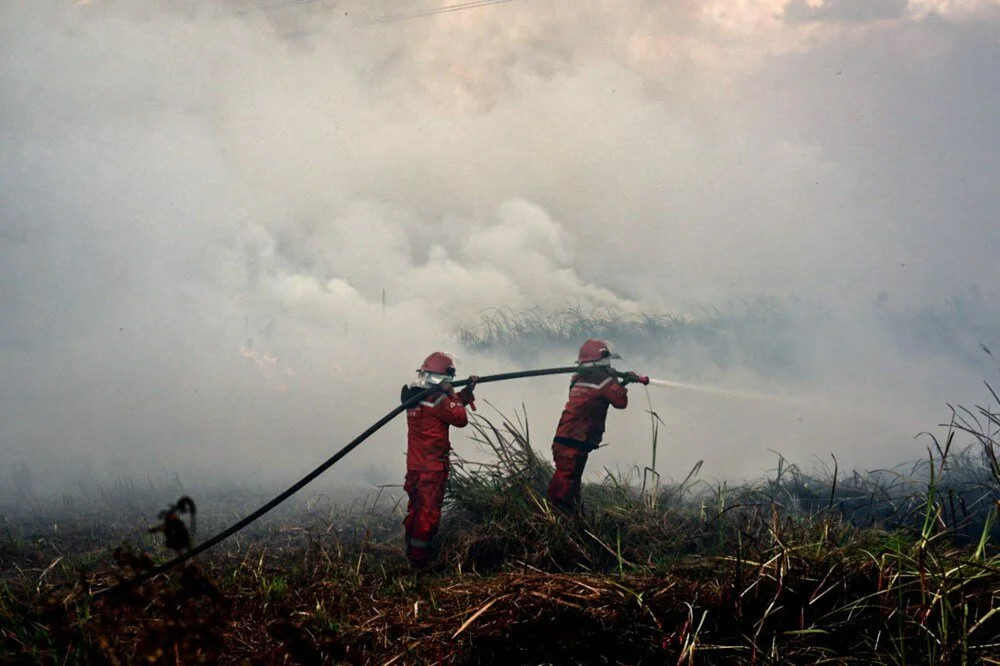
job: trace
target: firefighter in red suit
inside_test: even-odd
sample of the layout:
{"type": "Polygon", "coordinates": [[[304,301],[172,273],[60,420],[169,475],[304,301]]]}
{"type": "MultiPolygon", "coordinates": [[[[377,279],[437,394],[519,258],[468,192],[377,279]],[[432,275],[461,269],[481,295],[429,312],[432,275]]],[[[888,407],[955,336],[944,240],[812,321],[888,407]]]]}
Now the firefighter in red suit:
{"type": "Polygon", "coordinates": [[[457,395],[450,384],[455,375],[454,359],[446,353],[434,352],[426,358],[418,371],[416,380],[402,389],[401,400],[405,402],[426,389],[436,387],[441,390],[432,393],[407,410],[408,439],[407,444],[407,470],[404,487],[408,495],[407,513],[404,522],[408,559],[412,568],[421,569],[428,567],[430,543],[438,529],[449,469],[449,426],[464,427],[468,421],[466,405],[475,410],[473,390],[476,377],[470,377],[470,382],[457,395]]]}
{"type": "Polygon", "coordinates": [[[608,341],[589,338],[580,348],[577,361],[578,371],[571,379],[569,397],[558,424],[552,447],[555,470],[547,491],[548,500],[557,507],[566,510],[573,510],[579,505],[582,477],[589,453],[600,445],[604,431],[608,406],[623,410],[628,404],[628,395],[625,385],[631,381],[640,381],[640,377],[634,373],[626,373],[620,381],[610,366],[611,359],[620,357],[608,341]]]}

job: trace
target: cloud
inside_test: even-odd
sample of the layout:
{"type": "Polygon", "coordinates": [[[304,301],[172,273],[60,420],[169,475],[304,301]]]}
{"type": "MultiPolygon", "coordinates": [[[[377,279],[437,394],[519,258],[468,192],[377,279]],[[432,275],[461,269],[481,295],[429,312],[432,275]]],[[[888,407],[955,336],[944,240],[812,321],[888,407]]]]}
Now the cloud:
{"type": "Polygon", "coordinates": [[[953,17],[960,20],[966,20],[984,16],[996,18],[996,12],[1000,4],[997,0],[909,0],[908,4],[910,12],[915,17],[923,18],[932,15],[943,17],[953,17]]]}
{"type": "Polygon", "coordinates": [[[807,0],[793,0],[784,7],[784,17],[791,22],[820,21],[863,22],[898,19],[904,16],[909,4],[909,0],[823,0],[819,3],[807,0]]]}

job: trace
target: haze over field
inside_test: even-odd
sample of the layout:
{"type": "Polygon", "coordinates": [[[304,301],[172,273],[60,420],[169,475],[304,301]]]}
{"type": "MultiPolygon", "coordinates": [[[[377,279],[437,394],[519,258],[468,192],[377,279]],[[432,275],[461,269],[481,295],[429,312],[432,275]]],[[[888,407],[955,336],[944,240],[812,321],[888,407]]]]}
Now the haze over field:
{"type": "MultiPolygon", "coordinates": [[[[711,306],[772,297],[790,317],[781,344],[796,360],[796,372],[766,372],[746,359],[720,360],[693,344],[673,358],[623,347],[627,359],[653,376],[795,397],[792,404],[753,403],[651,388],[652,407],[666,420],[660,471],[681,478],[699,458],[710,476],[754,475],[773,464],[772,448],[799,462],[834,452],[843,464],[870,467],[920,457],[924,443],[912,437],[948,418],[946,402],[980,402],[998,369],[978,344],[1000,351],[1000,186],[1000,2],[993,0],[670,0],[655,2],[513,0],[463,8],[454,0],[259,2],[4,0],[0,13],[0,461],[35,469],[40,491],[76,474],[179,474],[287,482],[310,468],[395,405],[400,387],[427,353],[440,347],[458,352],[461,374],[520,369],[517,357],[461,350],[454,333],[494,307],[701,313],[711,306]]],[[[545,451],[566,394],[564,378],[483,386],[480,395],[507,412],[526,403],[536,448],[545,451]]],[[[331,483],[401,479],[404,425],[400,419],[326,476],[331,483]]],[[[636,408],[609,418],[608,448],[593,467],[647,463],[649,425],[643,392],[632,391],[636,408]]],[[[575,349],[540,348],[531,363],[565,365],[575,349]]],[[[476,457],[456,432],[459,452],[476,457]]]]}

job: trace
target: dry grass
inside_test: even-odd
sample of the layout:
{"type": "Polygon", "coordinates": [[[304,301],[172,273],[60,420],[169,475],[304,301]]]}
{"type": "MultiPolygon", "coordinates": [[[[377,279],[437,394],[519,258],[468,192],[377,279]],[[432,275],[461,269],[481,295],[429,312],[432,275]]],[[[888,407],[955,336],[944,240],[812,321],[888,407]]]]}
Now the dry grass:
{"type": "MultiPolygon", "coordinates": [[[[9,528],[0,545],[3,581],[0,591],[0,661],[7,663],[356,663],[361,664],[480,663],[977,663],[1000,650],[1000,565],[995,538],[997,480],[987,457],[979,459],[974,449],[952,452],[952,438],[933,443],[928,459],[903,474],[820,477],[781,461],[772,478],[734,488],[699,484],[695,478],[645,488],[616,475],[585,488],[583,512],[570,517],[556,512],[542,499],[550,468],[532,449],[526,417],[475,421],[475,437],[493,453],[488,464],[457,463],[435,572],[417,577],[403,567],[398,508],[366,506],[304,518],[286,514],[246,540],[228,542],[195,565],[125,591],[93,598],[90,594],[151,565],[149,542],[118,549],[112,566],[106,532],[79,530],[55,552],[32,535],[9,528]],[[989,498],[963,514],[945,488],[963,479],[989,498]],[[859,496],[873,503],[859,522],[859,496]]],[[[979,408],[977,441],[995,447],[995,411],[979,408]]],[[[955,423],[954,433],[977,428],[969,419],[955,423]]]]}

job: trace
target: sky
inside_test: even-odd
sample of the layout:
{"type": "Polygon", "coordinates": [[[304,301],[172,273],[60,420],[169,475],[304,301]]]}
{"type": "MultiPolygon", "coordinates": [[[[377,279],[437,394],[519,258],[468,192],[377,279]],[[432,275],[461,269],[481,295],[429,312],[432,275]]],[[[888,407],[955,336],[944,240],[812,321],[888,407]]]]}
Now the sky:
{"type": "MultiPolygon", "coordinates": [[[[1000,133],[1000,2],[993,0],[691,0],[566,2],[514,0],[465,6],[457,0],[258,0],[4,0],[0,13],[0,459],[30,466],[44,491],[84,476],[163,474],[283,483],[307,471],[395,405],[399,390],[426,354],[440,348],[457,353],[460,374],[520,370],[519,358],[462,350],[453,333],[493,308],[611,307],[623,313],[684,312],[762,297],[820,307],[838,324],[798,330],[812,367],[808,383],[689,362],[679,378],[676,360],[649,357],[642,349],[621,350],[650,374],[784,396],[788,404],[730,400],[662,389],[633,393],[638,408],[609,418],[609,447],[594,468],[647,463],[650,406],[666,420],[662,472],[681,478],[698,458],[714,477],[753,476],[774,465],[774,450],[802,462],[832,454],[861,469],[916,458],[924,445],[913,437],[949,418],[947,403],[981,401],[997,369],[984,355],[981,368],[956,363],[947,353],[901,354],[898,340],[866,314],[876,299],[899,313],[916,312],[977,288],[987,318],[1000,319],[998,288],[1000,133]]],[[[505,414],[524,405],[542,452],[565,399],[564,378],[482,387],[480,393],[505,414]]],[[[402,476],[404,425],[394,422],[327,476],[330,482],[380,483],[402,476]]],[[[573,360],[568,348],[550,351],[552,366],[573,360]]],[[[475,447],[456,433],[456,448],[475,459],[475,447]]]]}

